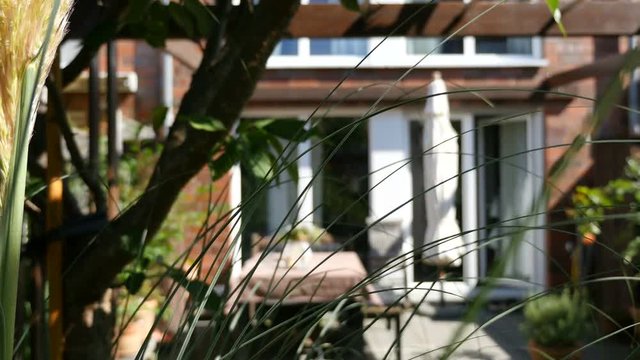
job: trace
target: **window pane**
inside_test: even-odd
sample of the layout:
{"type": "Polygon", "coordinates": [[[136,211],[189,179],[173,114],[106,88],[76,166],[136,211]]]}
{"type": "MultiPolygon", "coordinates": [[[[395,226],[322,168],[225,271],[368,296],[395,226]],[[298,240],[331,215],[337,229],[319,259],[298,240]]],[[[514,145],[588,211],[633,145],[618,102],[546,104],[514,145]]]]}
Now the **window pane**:
{"type": "Polygon", "coordinates": [[[463,42],[461,38],[454,38],[450,39],[439,47],[438,46],[443,39],[439,37],[432,37],[428,38],[411,38],[407,39],[407,54],[419,54],[424,55],[433,52],[433,54],[463,54],[463,42]]]}
{"type": "Polygon", "coordinates": [[[476,37],[476,52],[482,54],[511,54],[532,55],[532,37],[510,37],[506,38],[500,37],[476,37]]]}
{"type": "Polygon", "coordinates": [[[310,51],[311,55],[366,55],[368,52],[368,39],[317,39],[310,39],[310,51]]]}
{"type": "Polygon", "coordinates": [[[298,53],[298,41],[295,39],[282,39],[278,44],[274,50],[272,55],[297,55],[298,53]]]}

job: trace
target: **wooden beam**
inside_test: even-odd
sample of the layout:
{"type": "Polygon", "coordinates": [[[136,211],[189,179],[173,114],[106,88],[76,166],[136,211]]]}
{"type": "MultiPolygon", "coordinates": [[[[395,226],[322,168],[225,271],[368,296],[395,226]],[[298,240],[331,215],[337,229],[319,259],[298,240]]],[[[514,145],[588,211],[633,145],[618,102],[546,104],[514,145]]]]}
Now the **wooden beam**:
{"type": "MultiPolygon", "coordinates": [[[[285,36],[294,38],[305,37],[328,37],[407,36],[441,36],[453,34],[479,36],[561,36],[560,31],[551,18],[550,13],[545,2],[519,2],[473,1],[467,4],[460,1],[441,1],[436,3],[420,4],[399,4],[369,5],[360,13],[347,10],[340,5],[332,4],[302,5],[293,18],[285,36]]],[[[640,29],[640,2],[629,0],[584,0],[571,3],[564,7],[562,17],[568,36],[620,36],[637,34],[640,29]]],[[[176,23],[169,24],[170,39],[188,39],[176,23]]],[[[120,32],[119,38],[132,38],[131,32],[126,27],[120,32]]],[[[72,29],[69,37],[78,37],[72,29]]]]}
{"type": "Polygon", "coordinates": [[[590,78],[594,78],[613,75],[617,73],[626,66],[640,66],[640,58],[637,52],[623,54],[610,56],[578,67],[563,71],[558,72],[546,78],[540,86],[539,89],[551,89],[574,82],[590,78]]]}
{"type": "MultiPolygon", "coordinates": [[[[46,126],[47,168],[47,183],[46,230],[57,229],[63,223],[63,161],[60,137],[60,129],[55,119],[56,113],[52,104],[53,100],[49,97],[46,126]]],[[[49,315],[48,319],[49,337],[49,358],[53,360],[63,360],[64,351],[63,316],[63,282],[62,275],[63,241],[58,241],[47,242],[46,260],[47,274],[49,289],[49,315]]],[[[61,73],[59,63],[59,55],[57,53],[53,67],[56,88],[61,90],[61,73]]]]}
{"type": "Polygon", "coordinates": [[[577,81],[589,78],[612,75],[622,67],[625,59],[625,55],[613,55],[591,63],[567,70],[556,73],[546,78],[540,87],[547,89],[551,89],[577,81]]]}
{"type": "MultiPolygon", "coordinates": [[[[561,35],[557,26],[552,21],[546,2],[517,2],[475,1],[468,3],[446,1],[429,4],[371,5],[361,14],[348,11],[338,5],[313,5],[301,6],[293,19],[289,28],[289,37],[342,37],[365,36],[437,36],[448,35],[459,31],[458,35],[489,36],[508,36],[561,35]],[[332,19],[328,27],[327,19],[332,19]]],[[[640,28],[640,3],[625,0],[617,1],[583,1],[566,7],[562,17],[569,36],[599,36],[636,34],[640,28]]]]}

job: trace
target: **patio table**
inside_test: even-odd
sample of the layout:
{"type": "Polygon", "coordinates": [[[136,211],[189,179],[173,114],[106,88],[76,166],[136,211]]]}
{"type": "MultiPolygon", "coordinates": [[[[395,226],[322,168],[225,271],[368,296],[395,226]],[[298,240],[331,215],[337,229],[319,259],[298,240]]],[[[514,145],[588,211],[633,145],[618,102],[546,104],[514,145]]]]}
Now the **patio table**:
{"type": "MultiPolygon", "coordinates": [[[[258,328],[258,332],[263,332],[271,327],[303,314],[311,314],[317,309],[324,312],[321,308],[350,291],[367,277],[367,273],[357,254],[351,251],[333,252],[324,252],[314,251],[307,264],[293,267],[283,266],[286,262],[282,260],[279,253],[270,253],[260,261],[260,254],[254,256],[244,263],[239,276],[230,279],[231,295],[225,306],[228,314],[234,305],[239,309],[246,307],[247,312],[243,312],[242,318],[258,328]],[[253,319],[264,319],[254,324],[253,319]],[[269,322],[261,316],[267,315],[269,322]]],[[[360,305],[364,296],[364,290],[359,290],[350,295],[338,316],[340,327],[324,334],[323,343],[340,343],[340,347],[361,351],[364,345],[363,330],[363,317],[360,305]]],[[[260,349],[261,355],[267,358],[292,359],[296,358],[296,346],[285,348],[281,340],[271,344],[271,338],[264,338],[263,343],[255,344],[255,349],[260,349]]],[[[297,321],[287,325],[288,343],[301,343],[306,336],[313,340],[318,333],[308,334],[310,322],[304,321],[297,321]]]]}
{"type": "Polygon", "coordinates": [[[256,266],[260,258],[260,254],[253,256],[243,265],[240,276],[230,279],[230,290],[236,294],[231,299],[250,304],[262,303],[273,304],[279,302],[286,305],[313,303],[326,303],[334,300],[350,290],[366,278],[367,274],[365,269],[357,254],[351,251],[343,251],[341,252],[314,252],[307,265],[289,267],[279,265],[285,263],[280,258],[280,253],[270,253],[256,266]],[[242,292],[238,294],[244,281],[248,282],[242,292]]]}

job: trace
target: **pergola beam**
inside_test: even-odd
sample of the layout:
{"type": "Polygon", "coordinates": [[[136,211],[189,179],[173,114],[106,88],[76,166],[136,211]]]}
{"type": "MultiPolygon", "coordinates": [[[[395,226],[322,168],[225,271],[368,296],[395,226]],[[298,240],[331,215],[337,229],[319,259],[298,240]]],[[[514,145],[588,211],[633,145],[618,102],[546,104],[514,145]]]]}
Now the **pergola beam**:
{"type": "MultiPolygon", "coordinates": [[[[561,34],[556,24],[552,20],[545,1],[533,3],[521,2],[473,1],[467,4],[458,1],[427,4],[371,5],[361,14],[346,10],[338,5],[315,5],[301,6],[292,21],[289,31],[291,37],[343,37],[366,36],[439,36],[452,34],[459,30],[458,35],[489,36],[557,36],[561,34]]],[[[640,28],[640,3],[628,1],[604,1],[582,1],[566,5],[561,18],[569,36],[598,36],[631,35],[636,34],[640,28]]]]}
{"type": "MultiPolygon", "coordinates": [[[[302,5],[293,18],[285,36],[294,38],[305,37],[324,37],[329,38],[344,37],[395,36],[445,36],[450,34],[477,36],[558,36],[562,35],[550,15],[549,9],[544,1],[532,3],[526,2],[473,1],[469,3],[458,1],[441,1],[436,3],[422,4],[402,4],[368,5],[360,13],[347,10],[339,5],[302,5]]],[[[640,29],[640,2],[628,0],[606,0],[588,1],[584,0],[567,4],[563,9],[562,20],[569,36],[621,36],[637,34],[640,29]]],[[[175,39],[188,39],[177,24],[171,23],[169,37],[175,39]]],[[[119,34],[119,38],[134,38],[126,27],[119,34]]],[[[70,37],[78,37],[72,28],[70,37]]]]}

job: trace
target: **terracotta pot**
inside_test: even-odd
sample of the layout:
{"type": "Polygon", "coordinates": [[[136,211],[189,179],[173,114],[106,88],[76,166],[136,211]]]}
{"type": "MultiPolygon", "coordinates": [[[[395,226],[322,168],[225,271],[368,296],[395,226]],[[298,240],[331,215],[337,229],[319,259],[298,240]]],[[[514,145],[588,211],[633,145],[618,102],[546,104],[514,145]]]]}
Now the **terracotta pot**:
{"type": "MultiPolygon", "coordinates": [[[[530,340],[528,346],[529,353],[532,359],[533,360],[565,359],[565,357],[574,351],[579,348],[579,345],[559,346],[546,346],[538,345],[534,340],[530,340]]],[[[567,360],[579,360],[583,358],[580,352],[579,352],[566,359],[567,360]]]]}

